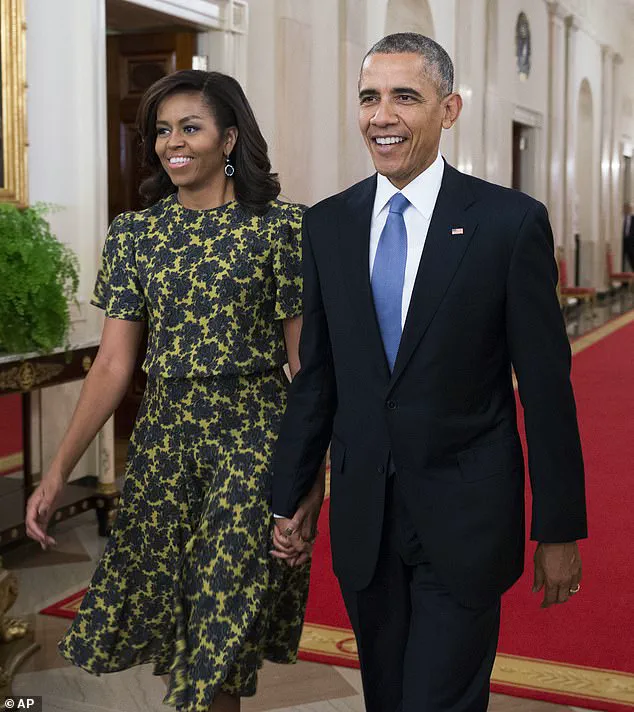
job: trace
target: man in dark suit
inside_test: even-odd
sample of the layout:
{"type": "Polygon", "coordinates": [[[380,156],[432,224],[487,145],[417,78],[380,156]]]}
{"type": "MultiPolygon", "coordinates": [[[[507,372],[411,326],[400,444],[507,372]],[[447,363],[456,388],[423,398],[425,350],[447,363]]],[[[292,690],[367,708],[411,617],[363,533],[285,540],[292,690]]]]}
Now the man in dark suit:
{"type": "Polygon", "coordinates": [[[500,596],[522,573],[524,548],[524,466],[517,426],[512,366],[515,370],[525,414],[533,497],[532,538],[536,540],[535,590],[544,589],[543,606],[563,602],[580,589],[581,567],[576,540],[586,536],[583,464],[570,379],[570,350],[557,299],[552,236],[545,207],[528,196],[459,173],[439,156],[440,133],[455,123],[463,102],[452,89],[454,67],[444,49],[426,37],[405,32],[382,39],[365,57],[359,81],[360,127],[378,173],[307,211],[304,223],[304,318],[300,350],[301,369],[293,382],[274,461],[272,510],[277,517],[274,538],[278,558],[291,559],[304,551],[318,511],[312,491],[326,447],[331,446],[331,529],[333,561],[357,640],[368,712],[480,712],[486,709],[499,625],[500,596]]]}
{"type": "MultiPolygon", "coordinates": [[[[627,202],[624,207],[623,238],[623,248],[624,262],[626,257],[629,262],[629,269],[634,271],[634,216],[632,213],[632,206],[627,202]]],[[[624,264],[624,269],[627,269],[626,265],[624,264]]]]}

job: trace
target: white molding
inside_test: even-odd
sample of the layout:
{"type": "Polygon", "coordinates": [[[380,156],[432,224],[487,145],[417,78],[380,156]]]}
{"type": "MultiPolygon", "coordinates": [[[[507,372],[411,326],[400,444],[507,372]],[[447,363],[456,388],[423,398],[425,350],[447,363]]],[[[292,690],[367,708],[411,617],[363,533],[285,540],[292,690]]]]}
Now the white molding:
{"type": "Polygon", "coordinates": [[[515,105],[513,111],[513,120],[524,125],[535,128],[543,128],[543,114],[517,105],[515,105]]]}
{"type": "Polygon", "coordinates": [[[220,2],[211,2],[211,0],[124,0],[124,1],[169,15],[180,19],[199,24],[204,29],[221,29],[223,25],[223,11],[230,0],[220,0],[220,2]]]}

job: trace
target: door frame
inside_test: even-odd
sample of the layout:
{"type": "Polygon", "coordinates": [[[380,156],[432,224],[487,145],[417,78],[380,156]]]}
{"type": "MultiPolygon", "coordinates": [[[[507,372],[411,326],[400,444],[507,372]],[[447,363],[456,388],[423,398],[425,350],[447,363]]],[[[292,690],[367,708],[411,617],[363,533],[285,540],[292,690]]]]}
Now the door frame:
{"type": "MultiPolygon", "coordinates": [[[[179,20],[188,20],[199,24],[199,52],[215,45],[219,48],[210,58],[210,68],[232,73],[246,62],[246,38],[248,23],[248,5],[246,0],[129,0],[125,0],[133,4],[162,12],[179,20]],[[239,36],[240,41],[233,41],[239,36]]],[[[98,136],[94,149],[102,168],[96,188],[98,209],[94,224],[98,235],[105,236],[108,225],[108,126],[107,99],[106,0],[93,0],[97,34],[95,38],[97,59],[94,76],[97,106],[98,136]]],[[[95,240],[95,260],[98,265],[104,238],[95,240]]]]}
{"type": "Polygon", "coordinates": [[[227,5],[231,5],[231,0],[224,0],[213,2],[209,0],[126,0],[126,2],[157,11],[175,18],[193,22],[201,25],[201,29],[210,29],[219,30],[223,29],[223,11],[227,5]]]}

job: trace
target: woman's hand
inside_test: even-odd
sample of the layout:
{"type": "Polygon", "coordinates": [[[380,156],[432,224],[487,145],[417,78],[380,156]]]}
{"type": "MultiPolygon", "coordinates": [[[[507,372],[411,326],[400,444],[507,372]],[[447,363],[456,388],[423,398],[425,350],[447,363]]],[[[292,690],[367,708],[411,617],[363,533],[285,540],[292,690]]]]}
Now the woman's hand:
{"type": "Polygon", "coordinates": [[[42,480],[30,497],[27,504],[25,521],[27,536],[40,543],[42,549],[46,550],[49,546],[56,545],[56,541],[46,533],[50,519],[56,509],[56,505],[63,490],[64,483],[62,478],[48,473],[42,480]]]}
{"type": "Polygon", "coordinates": [[[308,494],[302,499],[296,512],[292,519],[276,519],[273,534],[273,542],[274,548],[271,552],[272,557],[285,561],[289,566],[300,566],[310,558],[317,533],[317,523],[324,496],[325,484],[321,472],[308,494]]]}

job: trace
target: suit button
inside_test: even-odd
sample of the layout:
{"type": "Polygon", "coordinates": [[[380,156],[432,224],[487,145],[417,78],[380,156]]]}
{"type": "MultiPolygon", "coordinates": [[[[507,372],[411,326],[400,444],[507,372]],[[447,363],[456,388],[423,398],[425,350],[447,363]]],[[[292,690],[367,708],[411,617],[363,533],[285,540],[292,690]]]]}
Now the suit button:
{"type": "Polygon", "coordinates": [[[378,473],[382,475],[385,474],[385,469],[384,465],[379,465],[377,468],[378,473]]]}
{"type": "Polygon", "coordinates": [[[388,402],[387,400],[387,408],[391,410],[395,410],[397,407],[397,403],[394,401],[393,400],[389,400],[388,402]]]}

